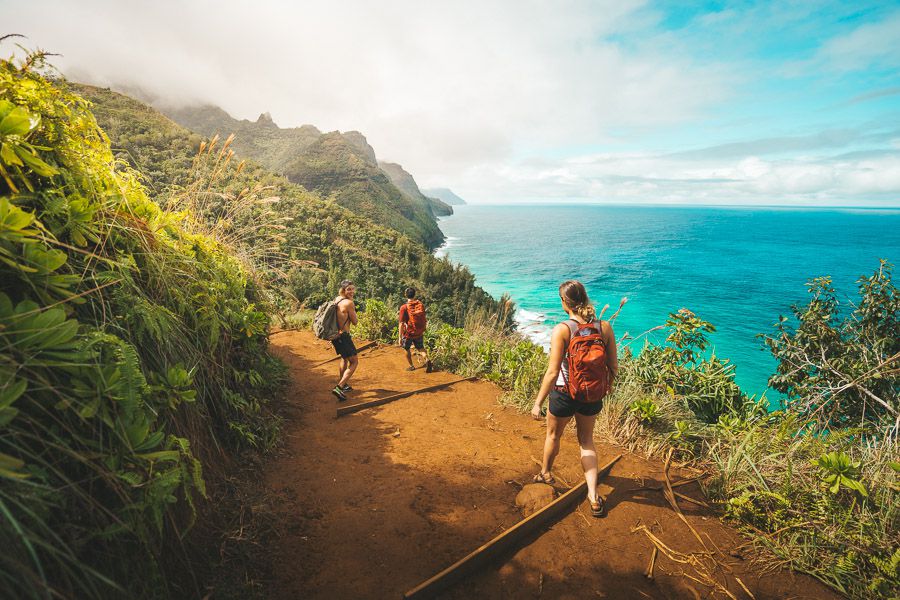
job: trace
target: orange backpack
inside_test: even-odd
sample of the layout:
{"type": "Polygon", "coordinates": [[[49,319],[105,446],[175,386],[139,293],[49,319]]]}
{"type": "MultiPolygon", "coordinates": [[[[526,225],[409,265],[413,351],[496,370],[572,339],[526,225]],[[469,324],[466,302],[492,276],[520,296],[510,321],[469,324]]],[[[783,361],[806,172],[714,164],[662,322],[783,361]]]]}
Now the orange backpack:
{"type": "Polygon", "coordinates": [[[407,337],[412,338],[417,338],[424,334],[427,323],[424,306],[421,301],[414,299],[407,302],[407,306],[408,320],[406,326],[407,337]]]}
{"type": "Polygon", "coordinates": [[[582,324],[569,320],[570,337],[567,352],[568,376],[566,382],[567,392],[575,401],[589,403],[600,402],[609,393],[610,375],[607,363],[607,355],[600,321],[582,324]]]}

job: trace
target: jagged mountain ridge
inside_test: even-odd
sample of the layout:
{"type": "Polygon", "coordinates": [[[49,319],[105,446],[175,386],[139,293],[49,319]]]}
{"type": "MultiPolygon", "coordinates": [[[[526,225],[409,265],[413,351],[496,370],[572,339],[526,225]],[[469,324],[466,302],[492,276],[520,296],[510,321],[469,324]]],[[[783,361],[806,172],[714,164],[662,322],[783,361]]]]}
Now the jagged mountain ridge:
{"type": "Polygon", "coordinates": [[[361,133],[356,131],[323,133],[310,124],[295,128],[280,128],[266,112],[255,121],[235,119],[219,107],[207,105],[173,109],[162,108],[163,112],[178,124],[206,136],[236,134],[232,146],[240,157],[251,158],[303,187],[324,197],[331,197],[339,204],[379,223],[401,232],[431,248],[438,247],[445,239],[437,225],[431,203],[402,192],[379,166],[374,150],[361,133]]]}

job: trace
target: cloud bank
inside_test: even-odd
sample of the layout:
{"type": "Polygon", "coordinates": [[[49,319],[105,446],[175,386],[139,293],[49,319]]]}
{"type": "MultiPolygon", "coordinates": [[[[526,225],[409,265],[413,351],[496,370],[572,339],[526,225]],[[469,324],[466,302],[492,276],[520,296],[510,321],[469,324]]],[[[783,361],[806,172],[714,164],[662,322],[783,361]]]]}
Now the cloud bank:
{"type": "Polygon", "coordinates": [[[136,2],[36,0],[26,3],[1,0],[6,31],[27,34],[30,44],[64,55],[53,61],[69,78],[122,88],[137,88],[173,103],[216,103],[236,117],[252,119],[267,110],[282,127],[311,123],[323,130],[361,130],[382,159],[401,163],[424,186],[449,186],[472,201],[569,200],[647,202],[896,204],[900,195],[896,133],[874,143],[873,134],[887,135],[871,119],[897,104],[896,88],[874,78],[862,89],[851,79],[860,70],[896,75],[900,14],[875,15],[867,22],[842,27],[793,56],[753,57],[749,18],[772,19],[758,11],[699,12],[675,24],[662,8],[636,0],[608,1],[458,3],[384,2],[136,2]],[[779,83],[759,80],[767,65],[805,62],[815,66],[839,111],[786,125],[778,116],[806,111],[812,100],[800,93],[794,104],[783,104],[785,94],[766,91],[800,76],[781,74],[779,83]],[[730,38],[743,45],[740,57],[712,52],[730,38]],[[777,101],[765,111],[744,101],[756,93],[777,101]]]}

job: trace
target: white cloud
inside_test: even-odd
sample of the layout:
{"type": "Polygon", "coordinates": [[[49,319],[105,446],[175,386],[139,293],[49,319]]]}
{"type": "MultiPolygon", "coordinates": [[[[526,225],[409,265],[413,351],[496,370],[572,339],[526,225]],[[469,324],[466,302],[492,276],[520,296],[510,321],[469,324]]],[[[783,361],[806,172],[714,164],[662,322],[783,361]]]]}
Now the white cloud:
{"type": "MultiPolygon", "coordinates": [[[[508,166],[494,173],[479,172],[467,185],[487,181],[492,182],[483,199],[489,201],[539,201],[565,198],[594,202],[649,202],[662,203],[844,205],[866,204],[896,206],[900,197],[900,154],[891,151],[861,153],[857,158],[816,156],[787,159],[769,159],[759,156],[688,159],[665,154],[602,154],[578,157],[544,165],[539,169],[508,166]]],[[[465,186],[460,186],[460,193],[467,191],[465,186]]]]}
{"type": "Polygon", "coordinates": [[[365,133],[382,158],[399,162],[426,183],[444,183],[472,161],[503,161],[522,148],[596,143],[611,138],[610,128],[677,123],[697,114],[726,93],[715,70],[678,58],[624,51],[608,37],[629,30],[642,1],[498,2],[424,3],[413,1],[378,3],[363,1],[334,3],[240,2],[134,2],[35,0],[5,5],[4,29],[28,35],[32,43],[64,55],[54,61],[65,72],[100,83],[140,87],[163,96],[215,102],[239,118],[253,118],[267,109],[282,127],[311,123],[322,129],[357,129],[365,133]]]}
{"type": "MultiPolygon", "coordinates": [[[[702,136],[658,145],[670,149],[633,151],[673,132],[733,127],[742,120],[755,123],[755,114],[728,114],[736,85],[751,93],[762,73],[717,62],[715,47],[733,40],[715,37],[715,44],[690,47],[689,35],[660,29],[661,14],[642,0],[419,3],[411,0],[375,3],[362,0],[330,3],[259,1],[254,4],[211,0],[138,2],[128,1],[0,0],[5,31],[26,34],[32,44],[65,56],[53,60],[68,75],[106,85],[133,86],[179,101],[206,101],[220,105],[236,117],[252,119],[268,110],[282,127],[311,123],[323,130],[361,130],[382,159],[401,163],[423,187],[449,186],[469,200],[490,201],[557,198],[614,201],[766,203],[900,202],[898,156],[881,150],[898,140],[882,129],[861,131],[846,123],[823,123],[819,130],[753,131],[753,135],[678,154],[676,150],[697,145],[702,136]],[[839,150],[846,153],[843,159],[828,158],[839,150]],[[607,148],[601,155],[582,148],[607,148]]],[[[900,63],[900,12],[825,42],[812,62],[839,70],[900,63]]],[[[739,49],[753,43],[761,19],[726,11],[698,16],[697,23],[732,38],[739,49]]]]}
{"type": "Polygon", "coordinates": [[[865,69],[874,64],[879,67],[900,67],[900,10],[881,21],[862,25],[847,34],[829,40],[820,48],[815,60],[837,70],[846,71],[865,69]]]}

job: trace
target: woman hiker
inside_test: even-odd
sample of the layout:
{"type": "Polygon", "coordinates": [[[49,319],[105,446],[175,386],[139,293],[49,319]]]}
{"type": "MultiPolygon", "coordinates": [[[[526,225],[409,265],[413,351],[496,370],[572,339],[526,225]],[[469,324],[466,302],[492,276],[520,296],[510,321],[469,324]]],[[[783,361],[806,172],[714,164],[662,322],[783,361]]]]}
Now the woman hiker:
{"type": "Polygon", "coordinates": [[[587,495],[593,517],[603,517],[605,512],[604,501],[597,493],[598,462],[593,436],[596,417],[602,407],[602,399],[610,390],[618,369],[616,344],[611,325],[597,318],[584,286],[579,281],[569,280],[560,285],[559,293],[563,308],[570,318],[556,325],[552,332],[548,366],[531,412],[534,419],[540,420],[544,400],[549,396],[549,409],[547,413],[547,427],[541,472],[534,476],[534,482],[551,484],[555,481],[551,471],[560,446],[560,438],[570,419],[575,418],[582,463],[588,488],[587,495]]]}

